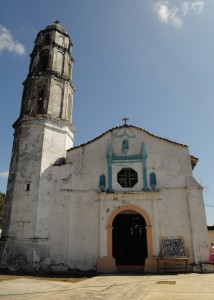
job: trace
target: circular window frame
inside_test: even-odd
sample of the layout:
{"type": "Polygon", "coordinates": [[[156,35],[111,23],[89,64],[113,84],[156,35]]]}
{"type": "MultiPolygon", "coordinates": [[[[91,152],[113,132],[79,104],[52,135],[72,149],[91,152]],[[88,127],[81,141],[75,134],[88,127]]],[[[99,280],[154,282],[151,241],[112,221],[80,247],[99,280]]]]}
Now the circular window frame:
{"type": "Polygon", "coordinates": [[[132,168],[122,168],[117,174],[117,181],[123,189],[124,188],[133,188],[138,182],[138,175],[137,171],[136,171],[132,168]]]}

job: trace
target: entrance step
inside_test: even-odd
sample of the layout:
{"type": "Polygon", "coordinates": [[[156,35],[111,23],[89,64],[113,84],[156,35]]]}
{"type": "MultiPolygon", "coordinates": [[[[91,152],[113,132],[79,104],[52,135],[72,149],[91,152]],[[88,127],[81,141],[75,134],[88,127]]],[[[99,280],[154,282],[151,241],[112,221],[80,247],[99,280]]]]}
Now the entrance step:
{"type": "Polygon", "coordinates": [[[142,266],[136,265],[137,266],[133,265],[121,265],[117,266],[118,273],[119,272],[143,272],[144,270],[144,266],[140,265],[142,266]]]}

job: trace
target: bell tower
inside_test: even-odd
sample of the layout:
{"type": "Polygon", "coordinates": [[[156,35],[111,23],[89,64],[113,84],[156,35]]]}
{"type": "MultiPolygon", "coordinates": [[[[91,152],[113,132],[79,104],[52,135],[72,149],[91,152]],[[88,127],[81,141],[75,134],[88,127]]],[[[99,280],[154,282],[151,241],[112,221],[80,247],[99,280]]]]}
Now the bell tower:
{"type": "Polygon", "coordinates": [[[17,120],[13,125],[15,131],[7,190],[4,221],[2,235],[1,247],[2,255],[1,264],[8,264],[8,259],[12,265],[23,264],[23,258],[26,264],[26,269],[32,269],[35,260],[34,257],[38,248],[43,249],[39,252],[48,252],[48,220],[50,196],[50,186],[55,185],[52,181],[50,169],[55,163],[63,162],[66,155],[66,150],[73,147],[74,131],[72,124],[73,98],[74,88],[72,81],[72,69],[73,59],[71,55],[72,42],[64,27],[58,21],[42,30],[37,35],[34,48],[30,56],[31,58],[28,75],[23,84],[23,93],[20,114],[17,120]],[[17,261],[17,257],[22,257],[22,261],[17,261]]]}

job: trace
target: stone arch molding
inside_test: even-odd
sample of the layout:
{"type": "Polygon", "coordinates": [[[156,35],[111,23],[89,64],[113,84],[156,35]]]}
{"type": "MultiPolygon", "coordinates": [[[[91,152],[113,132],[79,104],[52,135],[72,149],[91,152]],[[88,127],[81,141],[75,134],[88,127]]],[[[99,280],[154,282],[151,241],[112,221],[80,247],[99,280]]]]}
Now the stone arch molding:
{"type": "Polygon", "coordinates": [[[111,213],[107,221],[107,227],[106,225],[107,233],[107,256],[112,256],[112,225],[114,220],[117,215],[124,211],[130,210],[140,214],[144,219],[146,223],[147,239],[147,245],[148,257],[153,256],[153,252],[152,225],[149,217],[146,211],[142,208],[138,206],[132,205],[125,205],[117,208],[112,212],[111,213]]]}
{"type": "Polygon", "coordinates": [[[147,250],[148,256],[145,261],[144,271],[146,272],[155,273],[157,272],[157,260],[155,256],[153,254],[153,244],[152,229],[152,225],[149,217],[146,211],[141,207],[133,205],[125,205],[116,208],[111,212],[107,220],[106,228],[107,232],[107,256],[99,257],[98,256],[97,263],[97,271],[100,272],[104,272],[108,273],[117,272],[117,269],[116,262],[112,255],[112,227],[113,221],[117,215],[124,211],[133,211],[140,214],[144,219],[146,223],[147,241],[147,250]]]}

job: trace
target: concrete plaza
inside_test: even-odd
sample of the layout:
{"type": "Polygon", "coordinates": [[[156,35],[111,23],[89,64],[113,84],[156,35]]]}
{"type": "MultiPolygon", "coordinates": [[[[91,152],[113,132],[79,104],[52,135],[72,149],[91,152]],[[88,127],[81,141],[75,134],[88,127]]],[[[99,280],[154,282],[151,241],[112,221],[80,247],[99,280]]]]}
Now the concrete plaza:
{"type": "Polygon", "coordinates": [[[50,299],[54,300],[81,299],[112,299],[134,299],[138,300],[142,299],[147,300],[184,300],[186,299],[191,300],[200,300],[204,299],[209,300],[214,300],[214,274],[202,274],[193,273],[189,274],[169,275],[114,275],[98,276],[80,281],[75,283],[56,281],[43,280],[24,278],[9,280],[0,282],[0,300],[7,299],[15,300],[34,299],[50,299]]]}

